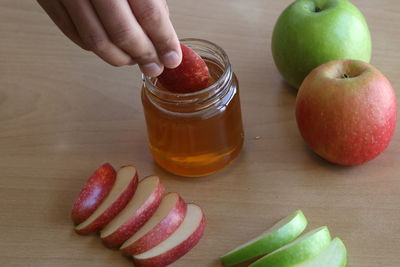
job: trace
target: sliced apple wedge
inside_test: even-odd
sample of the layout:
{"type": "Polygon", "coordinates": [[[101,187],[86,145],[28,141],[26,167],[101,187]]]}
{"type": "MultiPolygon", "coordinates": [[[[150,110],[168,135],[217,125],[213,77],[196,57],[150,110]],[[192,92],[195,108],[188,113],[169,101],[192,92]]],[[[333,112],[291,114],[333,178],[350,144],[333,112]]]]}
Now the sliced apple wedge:
{"type": "Polygon", "coordinates": [[[287,244],[295,239],[303,232],[307,225],[307,221],[302,211],[298,210],[278,222],[269,229],[257,237],[242,245],[234,249],[223,256],[221,258],[222,263],[226,266],[231,266],[251,259],[261,255],[269,253],[287,244]]]}
{"type": "Polygon", "coordinates": [[[187,206],[183,199],[176,193],[167,193],[162,200],[159,206],[151,218],[144,224],[142,228],[126,241],[120,248],[123,253],[127,255],[134,255],[142,253],[156,246],[170,236],[179,226],[182,222],[186,214],[187,206]]]}
{"type": "Polygon", "coordinates": [[[295,267],[345,267],[347,262],[347,252],[346,248],[344,244],[340,238],[334,238],[328,247],[315,257],[308,261],[298,265],[295,265],[295,267]]]}
{"type": "Polygon", "coordinates": [[[328,246],[331,241],[330,233],[329,232],[328,227],[324,226],[311,231],[292,242],[276,250],[253,263],[248,266],[251,267],[290,267],[304,262],[316,256],[323,250],[328,246]]]}
{"type": "Polygon", "coordinates": [[[149,176],[140,181],[137,188],[136,193],[126,206],[101,232],[101,237],[105,245],[109,247],[115,247],[119,246],[123,243],[139,230],[148,220],[153,214],[159,205],[161,201],[164,191],[164,187],[157,176],[149,176]]]}
{"type": "Polygon", "coordinates": [[[75,227],[75,231],[80,234],[87,234],[95,232],[100,230],[116,216],[127,204],[135,193],[138,183],[138,176],[136,168],[132,166],[125,166],[120,169],[117,173],[116,180],[111,190],[107,196],[92,214],[84,221],[75,227]]]}
{"type": "Polygon", "coordinates": [[[168,265],[172,263],[190,251],[199,241],[204,233],[205,223],[205,217],[200,207],[194,204],[188,204],[186,215],[183,221],[172,235],[155,247],[141,254],[135,255],[133,258],[136,266],[149,267],[160,267],[168,265]]]}
{"type": "Polygon", "coordinates": [[[84,186],[80,192],[73,206],[71,214],[72,219],[75,224],[79,224],[86,220],[97,208],[106,197],[111,190],[116,179],[116,172],[112,166],[108,163],[105,163],[97,169],[94,172],[88,179],[84,186]]]}
{"type": "Polygon", "coordinates": [[[191,48],[181,43],[182,56],[182,60],[181,64],[177,67],[173,69],[165,68],[162,74],[158,76],[158,81],[168,90],[172,92],[179,93],[189,93],[198,91],[207,87],[209,82],[209,71],[207,65],[201,56],[198,54],[191,48]]]}

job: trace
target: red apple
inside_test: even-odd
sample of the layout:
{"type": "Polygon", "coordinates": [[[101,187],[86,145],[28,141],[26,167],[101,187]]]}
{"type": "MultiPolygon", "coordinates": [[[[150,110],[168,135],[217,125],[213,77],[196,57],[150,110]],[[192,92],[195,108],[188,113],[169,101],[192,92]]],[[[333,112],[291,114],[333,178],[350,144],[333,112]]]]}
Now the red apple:
{"type": "Polygon", "coordinates": [[[115,247],[119,246],[123,243],[139,230],[150,218],[154,213],[161,201],[164,191],[164,187],[157,176],[149,176],[140,181],[135,194],[126,206],[101,232],[101,237],[105,245],[109,247],[115,247]]]}
{"type": "Polygon", "coordinates": [[[101,166],[91,175],[82,189],[79,194],[73,206],[71,215],[72,219],[75,224],[79,224],[85,220],[94,212],[111,190],[114,183],[116,179],[116,172],[112,166],[108,163],[106,163],[101,166]]]}
{"type": "Polygon", "coordinates": [[[156,246],[170,236],[179,226],[185,217],[187,206],[183,199],[176,193],[167,193],[162,200],[158,208],[150,219],[144,224],[142,228],[126,241],[120,248],[124,254],[130,255],[134,255],[142,253],[156,246]]]}
{"type": "Polygon", "coordinates": [[[92,214],[84,221],[75,227],[75,231],[80,234],[87,234],[99,231],[113,219],[128,203],[132,197],[135,193],[138,183],[138,176],[136,168],[132,166],[125,166],[120,169],[117,173],[116,180],[111,190],[107,196],[92,214]]]}
{"type": "Polygon", "coordinates": [[[391,84],[381,72],[369,64],[361,61],[351,60],[337,60],[323,64],[312,71],[303,82],[299,90],[296,101],[296,118],[301,135],[312,150],[322,157],[331,162],[343,165],[357,165],[373,159],[383,152],[388,145],[393,135],[396,123],[397,110],[396,97],[391,84]]]}
{"type": "Polygon", "coordinates": [[[165,68],[162,74],[158,76],[158,80],[164,88],[172,92],[181,93],[188,93],[197,91],[205,88],[208,86],[209,78],[209,71],[207,66],[203,59],[193,50],[185,45],[181,43],[182,55],[182,60],[181,64],[177,67],[173,69],[165,68]]]}
{"type": "Polygon", "coordinates": [[[205,225],[205,218],[201,208],[193,204],[188,204],[185,218],[181,224],[172,235],[155,247],[141,254],[135,255],[133,258],[136,266],[160,267],[169,265],[170,264],[177,260],[191,250],[199,241],[204,233],[205,225]]]}

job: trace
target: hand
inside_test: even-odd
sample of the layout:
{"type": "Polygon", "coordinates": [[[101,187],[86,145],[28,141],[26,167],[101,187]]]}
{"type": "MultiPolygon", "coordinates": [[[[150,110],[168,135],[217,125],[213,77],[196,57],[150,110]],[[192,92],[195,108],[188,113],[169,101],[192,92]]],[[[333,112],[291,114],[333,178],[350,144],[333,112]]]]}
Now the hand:
{"type": "Polygon", "coordinates": [[[165,0],[38,0],[38,2],[65,35],[82,48],[91,51],[113,66],[118,66],[138,64],[142,72],[146,75],[156,77],[163,71],[163,67],[174,68],[181,64],[182,54],[176,33],[169,18],[169,11],[165,0]]]}

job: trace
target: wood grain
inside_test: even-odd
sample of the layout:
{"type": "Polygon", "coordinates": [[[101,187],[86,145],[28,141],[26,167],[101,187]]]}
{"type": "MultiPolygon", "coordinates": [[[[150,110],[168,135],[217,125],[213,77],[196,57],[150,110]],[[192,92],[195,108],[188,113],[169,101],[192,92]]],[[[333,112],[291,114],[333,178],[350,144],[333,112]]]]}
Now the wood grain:
{"type": "MultiPolygon", "coordinates": [[[[397,130],[391,145],[382,156],[360,167],[344,168],[329,164],[308,151],[299,134],[294,120],[294,104],[296,93],[283,82],[273,63],[270,48],[271,32],[278,15],[291,1],[237,0],[169,1],[172,19],[180,37],[192,37],[208,39],[222,46],[228,54],[240,81],[242,108],[246,135],[244,151],[232,165],[216,174],[202,179],[183,179],[166,173],[154,164],[147,148],[146,131],[140,97],[140,76],[137,67],[115,68],[107,65],[91,53],[81,50],[65,38],[34,1],[2,0],[0,4],[0,167],[0,266],[131,266],[132,262],[115,251],[107,249],[102,245],[98,236],[81,237],[75,234],[69,216],[73,201],[84,182],[94,169],[107,160],[115,166],[132,163],[136,165],[142,176],[156,174],[161,177],[168,191],[180,192],[187,201],[197,203],[205,209],[208,223],[204,237],[198,246],[172,266],[221,266],[217,258],[232,248],[258,234],[279,219],[297,209],[302,209],[310,221],[310,228],[328,224],[333,236],[340,236],[348,247],[350,267],[400,266],[399,250],[400,246],[400,137],[397,130]]],[[[386,73],[398,95],[400,86],[400,3],[394,0],[353,0],[368,19],[373,39],[373,64],[386,73]]]]}

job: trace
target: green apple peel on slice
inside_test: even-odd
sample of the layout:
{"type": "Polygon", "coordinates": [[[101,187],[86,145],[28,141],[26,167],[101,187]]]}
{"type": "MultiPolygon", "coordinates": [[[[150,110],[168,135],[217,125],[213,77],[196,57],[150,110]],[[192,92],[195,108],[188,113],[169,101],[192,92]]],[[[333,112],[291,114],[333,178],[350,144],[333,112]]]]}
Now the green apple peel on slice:
{"type": "Polygon", "coordinates": [[[344,244],[340,238],[334,238],[328,247],[315,257],[310,260],[298,265],[295,265],[295,267],[322,267],[320,266],[329,267],[345,267],[347,262],[347,252],[346,248],[344,244]]]}
{"type": "Polygon", "coordinates": [[[302,263],[316,256],[330,244],[331,240],[330,234],[328,228],[324,226],[313,230],[303,235],[294,241],[276,250],[253,263],[248,267],[291,267],[297,264],[302,263]]]}
{"type": "Polygon", "coordinates": [[[299,210],[281,220],[257,237],[234,249],[223,256],[221,258],[222,263],[226,266],[234,265],[273,251],[287,244],[295,239],[303,232],[307,225],[307,221],[302,211],[299,210]]]}

